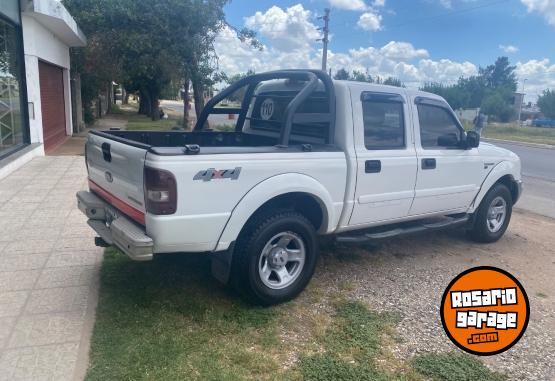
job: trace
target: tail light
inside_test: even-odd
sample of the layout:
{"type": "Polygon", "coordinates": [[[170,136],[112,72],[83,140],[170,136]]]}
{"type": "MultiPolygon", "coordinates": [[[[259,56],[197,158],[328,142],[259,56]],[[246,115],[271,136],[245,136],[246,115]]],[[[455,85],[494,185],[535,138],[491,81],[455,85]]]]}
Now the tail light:
{"type": "Polygon", "coordinates": [[[145,167],[144,175],[145,189],[146,211],[149,213],[157,215],[170,215],[175,213],[177,208],[177,190],[176,181],[174,175],[168,171],[147,167],[145,167]]]}

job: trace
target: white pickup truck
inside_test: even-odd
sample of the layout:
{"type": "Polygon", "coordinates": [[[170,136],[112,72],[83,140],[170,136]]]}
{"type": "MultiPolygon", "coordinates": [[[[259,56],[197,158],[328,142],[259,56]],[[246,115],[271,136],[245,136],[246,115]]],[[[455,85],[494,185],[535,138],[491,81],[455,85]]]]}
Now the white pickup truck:
{"type": "Polygon", "coordinates": [[[98,234],[97,245],[115,245],[134,260],[151,260],[155,254],[202,252],[211,256],[213,275],[222,282],[230,281],[254,302],[268,305],[292,299],[305,288],[313,274],[318,256],[318,238],[327,234],[344,243],[357,243],[405,234],[457,226],[467,228],[470,238],[480,242],[495,242],[503,235],[510,221],[512,208],[521,194],[521,163],[515,153],[481,142],[476,132],[465,132],[449,105],[439,96],[414,90],[364,83],[331,80],[324,72],[309,70],[291,70],[257,74],[239,81],[209,101],[192,132],[92,131],[85,146],[90,190],[77,193],[79,208],[88,216],[90,225],[98,234]],[[212,114],[237,114],[234,132],[221,132],[207,128],[207,117],[212,114]],[[232,94],[243,98],[241,108],[220,107],[232,94]]]}

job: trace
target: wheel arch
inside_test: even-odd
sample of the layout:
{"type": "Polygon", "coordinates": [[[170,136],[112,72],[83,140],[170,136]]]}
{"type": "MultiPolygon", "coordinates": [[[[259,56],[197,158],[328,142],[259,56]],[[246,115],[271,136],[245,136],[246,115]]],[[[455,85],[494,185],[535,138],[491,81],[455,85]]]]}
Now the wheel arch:
{"type": "Polygon", "coordinates": [[[476,210],[489,190],[496,184],[501,183],[508,187],[511,193],[513,200],[513,205],[519,197],[519,189],[517,180],[515,176],[515,172],[516,168],[514,163],[507,161],[503,161],[494,167],[483,182],[479,191],[472,204],[469,212],[472,213],[476,210]]]}
{"type": "Polygon", "coordinates": [[[331,195],[322,184],[312,177],[301,174],[283,174],[268,179],[258,184],[247,193],[235,207],[219,239],[216,251],[226,250],[231,243],[235,241],[248,222],[259,213],[274,208],[278,209],[289,208],[297,211],[304,215],[313,225],[319,234],[323,234],[332,231],[337,223],[338,218],[331,195]]]}

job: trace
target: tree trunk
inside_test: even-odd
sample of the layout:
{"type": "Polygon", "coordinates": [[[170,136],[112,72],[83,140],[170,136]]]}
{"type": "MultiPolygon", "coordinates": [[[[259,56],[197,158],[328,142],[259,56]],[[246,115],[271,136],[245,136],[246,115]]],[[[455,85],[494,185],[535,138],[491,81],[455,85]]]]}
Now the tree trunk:
{"type": "Polygon", "coordinates": [[[189,112],[190,103],[189,92],[190,82],[188,77],[185,77],[184,85],[183,102],[184,106],[183,121],[182,127],[185,129],[189,129],[189,121],[190,117],[189,112]]]}
{"type": "Polygon", "coordinates": [[[152,121],[156,121],[160,120],[160,118],[159,95],[152,92],[150,93],[151,105],[150,116],[152,120],[152,121]]]}
{"type": "Polygon", "coordinates": [[[109,83],[108,89],[106,90],[107,102],[107,113],[111,113],[112,112],[113,96],[114,92],[112,83],[109,83]]]}
{"type": "MultiPolygon", "coordinates": [[[[198,120],[204,107],[204,87],[201,82],[197,80],[193,80],[193,94],[195,105],[195,110],[198,122],[198,120]]],[[[209,128],[209,124],[207,120],[202,128],[206,129],[209,128]]]]}
{"type": "Polygon", "coordinates": [[[145,102],[145,96],[143,91],[139,91],[139,105],[138,114],[143,115],[145,114],[145,109],[146,107],[145,102]]]}
{"type": "Polygon", "coordinates": [[[140,103],[141,105],[139,113],[143,115],[150,116],[151,116],[152,108],[152,102],[151,97],[149,92],[144,90],[141,90],[140,95],[141,93],[140,99],[140,103]]]}

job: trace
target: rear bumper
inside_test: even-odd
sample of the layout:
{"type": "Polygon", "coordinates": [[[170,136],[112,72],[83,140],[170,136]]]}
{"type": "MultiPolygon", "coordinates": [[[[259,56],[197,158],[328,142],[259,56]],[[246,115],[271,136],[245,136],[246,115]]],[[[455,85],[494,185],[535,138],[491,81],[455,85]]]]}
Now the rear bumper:
{"type": "Polygon", "coordinates": [[[139,261],[147,261],[152,260],[154,251],[154,242],[146,233],[144,227],[140,226],[91,192],[85,191],[79,191],[76,196],[79,209],[89,218],[88,223],[106,243],[116,246],[132,259],[139,261]]]}

